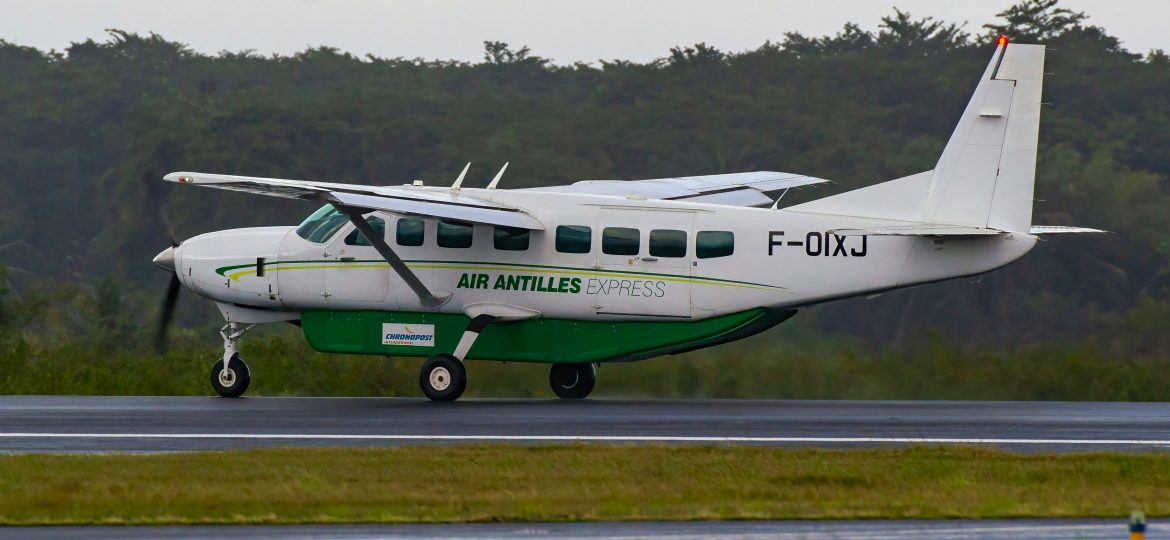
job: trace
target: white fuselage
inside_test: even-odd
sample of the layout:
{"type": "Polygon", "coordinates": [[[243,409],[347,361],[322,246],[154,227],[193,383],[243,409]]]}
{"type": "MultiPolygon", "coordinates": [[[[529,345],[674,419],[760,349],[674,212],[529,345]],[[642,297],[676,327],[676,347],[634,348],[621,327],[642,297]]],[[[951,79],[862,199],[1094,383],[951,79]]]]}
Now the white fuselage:
{"type": "MultiPolygon", "coordinates": [[[[462,190],[465,194],[523,209],[545,225],[545,230],[531,231],[526,250],[497,250],[492,225],[473,225],[471,247],[439,247],[437,218],[373,213],[385,222],[386,241],[432,292],[453,295],[438,311],[446,313],[470,313],[476,305],[503,305],[533,311],[546,318],[596,320],[664,320],[699,319],[761,307],[794,307],[990,271],[1017,259],[1034,247],[1037,237],[1020,233],[974,237],[890,236],[839,236],[826,231],[885,225],[881,220],[789,211],[619,197],[542,192],[537,190],[462,190]],[[560,225],[589,227],[588,253],[569,253],[556,250],[560,225]],[[637,229],[637,252],[612,254],[603,249],[605,228],[637,229]],[[401,218],[423,221],[422,246],[400,245],[396,232],[401,218]],[[733,236],[733,251],[729,255],[724,245],[699,256],[698,236],[705,231],[704,238],[733,236]],[[685,250],[679,251],[679,231],[685,234],[685,250]]],[[[291,226],[228,230],[200,235],[184,242],[176,251],[176,270],[184,284],[199,294],[226,305],[292,314],[311,309],[350,310],[429,311],[372,246],[352,245],[354,226],[348,222],[321,244],[303,239],[291,226]]],[[[419,190],[447,192],[445,188],[415,187],[419,190]]]]}

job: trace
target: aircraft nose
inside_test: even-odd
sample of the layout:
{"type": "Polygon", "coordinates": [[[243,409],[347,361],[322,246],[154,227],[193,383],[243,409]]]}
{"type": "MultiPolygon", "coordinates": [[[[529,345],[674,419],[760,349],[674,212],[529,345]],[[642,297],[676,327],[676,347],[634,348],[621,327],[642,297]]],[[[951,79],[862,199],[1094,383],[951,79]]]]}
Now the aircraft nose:
{"type": "Polygon", "coordinates": [[[176,271],[175,258],[175,247],[171,246],[159,253],[153,260],[154,263],[160,267],[172,273],[176,271]]]}

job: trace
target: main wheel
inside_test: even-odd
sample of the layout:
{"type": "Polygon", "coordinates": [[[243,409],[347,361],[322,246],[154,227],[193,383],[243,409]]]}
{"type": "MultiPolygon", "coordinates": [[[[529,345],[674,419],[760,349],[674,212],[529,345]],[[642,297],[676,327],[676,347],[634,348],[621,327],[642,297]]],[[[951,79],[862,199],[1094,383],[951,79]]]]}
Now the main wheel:
{"type": "Polygon", "coordinates": [[[465,368],[462,362],[450,354],[440,353],[430,357],[423,363],[420,375],[420,385],[424,394],[433,401],[453,401],[459,398],[465,390],[467,379],[465,368]]]}
{"type": "Polygon", "coordinates": [[[596,369],[592,363],[583,364],[553,364],[550,370],[550,385],[557,396],[566,399],[582,399],[588,396],[594,388],[596,381],[596,369]]]}
{"type": "Polygon", "coordinates": [[[228,369],[224,370],[224,361],[221,359],[214,364],[211,370],[210,377],[211,384],[216,393],[222,397],[235,398],[244,394],[250,384],[250,372],[247,365],[237,353],[230,358],[228,369]]]}

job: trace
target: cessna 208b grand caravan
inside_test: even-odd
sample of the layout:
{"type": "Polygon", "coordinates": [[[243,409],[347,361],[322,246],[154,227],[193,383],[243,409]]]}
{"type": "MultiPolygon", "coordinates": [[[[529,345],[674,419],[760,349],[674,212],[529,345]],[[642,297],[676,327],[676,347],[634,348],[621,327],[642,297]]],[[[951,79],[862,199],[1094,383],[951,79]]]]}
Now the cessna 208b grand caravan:
{"type": "Polygon", "coordinates": [[[1101,231],[1069,227],[1035,226],[1031,222],[1045,47],[1009,43],[1002,37],[935,169],[780,210],[769,195],[825,180],[802,175],[767,171],[631,181],[589,180],[561,186],[526,189],[496,189],[503,170],[483,189],[461,188],[466,168],[450,188],[414,184],[386,187],[183,172],[169,173],[164,179],[175,183],[322,202],[324,206],[296,227],[247,228],[202,234],[160,253],[154,262],[174,273],[171,300],[181,284],[216,303],[225,318],[223,357],[211,368],[211,384],[221,397],[241,396],[250,384],[250,372],[237,350],[238,339],[254,324],[282,321],[299,323],[311,347],[324,352],[426,357],[420,373],[421,390],[432,400],[456,400],[466,388],[465,359],[549,363],[552,389],[562,398],[584,398],[594,388],[597,364],[638,360],[699,349],[751,336],[781,323],[803,306],[987,272],[1015,261],[1034,247],[1039,235],[1101,231]]]}

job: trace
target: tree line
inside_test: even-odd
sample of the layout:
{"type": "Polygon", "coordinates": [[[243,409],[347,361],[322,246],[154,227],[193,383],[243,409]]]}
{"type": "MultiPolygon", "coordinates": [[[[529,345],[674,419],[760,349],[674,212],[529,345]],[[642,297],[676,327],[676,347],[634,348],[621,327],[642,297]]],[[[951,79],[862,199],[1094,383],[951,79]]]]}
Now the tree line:
{"type": "MultiPolygon", "coordinates": [[[[703,43],[671,49],[655,62],[604,61],[558,65],[526,48],[486,42],[483,61],[472,63],[354,55],[324,46],[285,57],[245,51],[204,54],[159,35],[112,31],[106,40],[77,42],[61,52],[0,43],[0,260],[0,318],[8,348],[80,340],[108,343],[135,342],[154,318],[168,276],[149,263],[171,241],[222,228],[295,223],[312,209],[305,204],[207,190],[175,189],[159,180],[168,171],[185,170],[377,184],[448,183],[466,160],[474,163],[467,185],[483,185],[501,163],[512,162],[502,188],[560,184],[587,178],[643,178],[765,170],[796,172],[835,180],[830,187],[803,190],[793,203],[932,169],[1001,33],[1017,42],[1049,45],[1034,221],[1039,224],[1092,226],[1113,231],[1106,237],[1047,240],[1021,262],[974,283],[960,281],[810,309],[795,322],[819,337],[846,335],[898,351],[935,339],[983,349],[1006,350],[1049,342],[1089,343],[1119,357],[1161,357],[1170,347],[1163,328],[1170,312],[1169,276],[1170,60],[1162,50],[1134,53],[1085,14],[1062,8],[1056,0],[1027,0],[1000,13],[998,20],[979,30],[895,10],[873,32],[851,23],[832,36],[785,33],[751,51],[722,51],[703,43]]],[[[206,303],[187,297],[178,322],[203,331],[218,317],[206,303]]]]}

